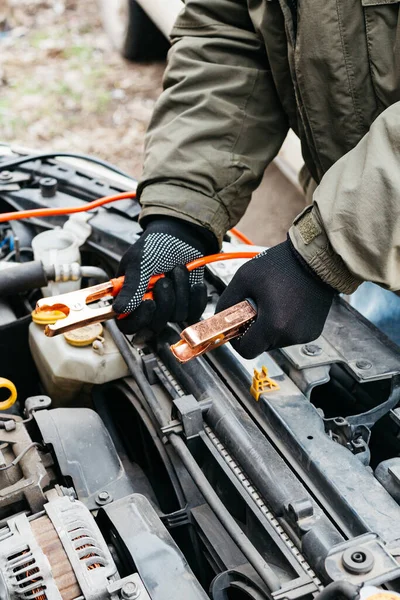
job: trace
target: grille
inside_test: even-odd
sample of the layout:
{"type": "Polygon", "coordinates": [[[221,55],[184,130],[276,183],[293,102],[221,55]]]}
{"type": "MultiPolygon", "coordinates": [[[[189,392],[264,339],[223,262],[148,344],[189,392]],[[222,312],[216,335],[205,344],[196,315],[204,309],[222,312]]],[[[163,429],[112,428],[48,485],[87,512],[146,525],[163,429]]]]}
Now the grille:
{"type": "Polygon", "coordinates": [[[46,586],[42,585],[43,579],[35,558],[28,545],[25,549],[11,556],[7,560],[10,578],[14,580],[14,589],[19,596],[29,599],[48,600],[45,592],[46,586]]]}
{"type": "MultiPolygon", "coordinates": [[[[44,516],[31,521],[31,527],[35,538],[48,560],[50,564],[55,583],[60,593],[62,600],[74,600],[82,595],[82,593],[73,570],[57,533],[48,516],[44,516]]],[[[41,598],[37,600],[48,600],[45,598],[41,598]]]]}
{"type": "Polygon", "coordinates": [[[78,527],[75,521],[72,528],[67,530],[75,550],[80,561],[83,562],[88,570],[105,567],[105,561],[101,549],[97,547],[96,541],[89,530],[87,529],[86,524],[79,524],[78,527]]]}

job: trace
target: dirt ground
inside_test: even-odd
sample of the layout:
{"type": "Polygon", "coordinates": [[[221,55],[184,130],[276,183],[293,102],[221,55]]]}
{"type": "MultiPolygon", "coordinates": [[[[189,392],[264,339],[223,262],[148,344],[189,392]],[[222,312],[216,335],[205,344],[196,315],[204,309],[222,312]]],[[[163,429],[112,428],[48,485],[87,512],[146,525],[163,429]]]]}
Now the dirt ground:
{"type": "Polygon", "coordinates": [[[0,141],[41,151],[46,149],[90,153],[112,162],[136,177],[141,173],[144,134],[160,89],[164,64],[134,64],[123,60],[112,48],[101,26],[96,0],[0,0],[0,141]]]}

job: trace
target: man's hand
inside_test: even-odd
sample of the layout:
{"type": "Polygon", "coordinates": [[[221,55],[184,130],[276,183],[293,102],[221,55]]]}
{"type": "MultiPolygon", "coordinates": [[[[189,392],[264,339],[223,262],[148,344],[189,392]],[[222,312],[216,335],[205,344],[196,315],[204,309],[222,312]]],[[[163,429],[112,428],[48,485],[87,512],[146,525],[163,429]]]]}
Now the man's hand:
{"type": "Polygon", "coordinates": [[[246,333],[232,342],[233,347],[245,358],[253,358],[265,351],[296,344],[309,342],[317,338],[321,333],[334,297],[337,292],[318,277],[296,251],[289,240],[269,249],[247,263],[240,268],[218,302],[216,313],[248,298],[253,300],[257,308],[257,317],[246,333]]]}
{"type": "Polygon", "coordinates": [[[197,269],[190,274],[184,265],[189,262],[204,255],[218,251],[216,238],[207,230],[179,219],[165,217],[161,217],[151,221],[138,241],[130,247],[123,257],[119,266],[118,275],[125,275],[125,282],[123,288],[114,301],[113,308],[119,314],[130,314],[127,318],[118,321],[121,330],[127,333],[134,333],[147,327],[157,333],[163,329],[168,321],[184,322],[193,322],[199,319],[206,305],[207,293],[203,280],[203,269],[197,269]],[[167,277],[160,279],[153,288],[153,300],[142,301],[152,275],[166,273],[167,277]]]}

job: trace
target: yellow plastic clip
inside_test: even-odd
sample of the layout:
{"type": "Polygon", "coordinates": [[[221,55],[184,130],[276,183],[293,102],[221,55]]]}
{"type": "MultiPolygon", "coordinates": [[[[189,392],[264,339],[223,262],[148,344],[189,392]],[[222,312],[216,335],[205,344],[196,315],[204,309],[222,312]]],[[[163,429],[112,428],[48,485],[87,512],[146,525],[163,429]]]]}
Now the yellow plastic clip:
{"type": "Polygon", "coordinates": [[[263,365],[261,371],[254,369],[254,373],[251,387],[250,388],[250,392],[257,402],[261,394],[267,392],[279,390],[280,388],[277,382],[272,379],[268,375],[268,369],[263,365]]]}
{"type": "Polygon", "coordinates": [[[0,378],[0,388],[4,388],[10,391],[10,396],[4,401],[0,402],[0,410],[7,410],[16,402],[17,398],[17,391],[15,385],[9,380],[5,378],[0,378]]]}

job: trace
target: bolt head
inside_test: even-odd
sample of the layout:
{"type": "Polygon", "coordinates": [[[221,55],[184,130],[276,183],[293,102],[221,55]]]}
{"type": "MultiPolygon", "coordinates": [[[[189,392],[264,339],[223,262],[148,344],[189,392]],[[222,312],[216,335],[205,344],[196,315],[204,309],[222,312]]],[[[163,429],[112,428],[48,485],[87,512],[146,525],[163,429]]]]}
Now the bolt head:
{"type": "Polygon", "coordinates": [[[301,349],[304,354],[308,356],[319,356],[322,352],[322,348],[317,344],[306,344],[301,349]]]}
{"type": "Polygon", "coordinates": [[[372,364],[369,360],[361,359],[356,362],[356,365],[357,369],[363,370],[367,370],[371,369],[372,365],[372,364]]]}
{"type": "Polygon", "coordinates": [[[134,581],[126,583],[122,588],[121,591],[121,596],[126,600],[135,600],[139,597],[141,592],[140,591],[139,587],[134,581]]]}
{"type": "Polygon", "coordinates": [[[110,493],[106,491],[102,491],[98,493],[96,499],[96,503],[99,505],[103,505],[108,503],[112,501],[112,497],[110,493]]]}
{"type": "Polygon", "coordinates": [[[4,171],[0,172],[0,179],[3,180],[8,180],[12,178],[12,173],[9,171],[4,171]]]}

